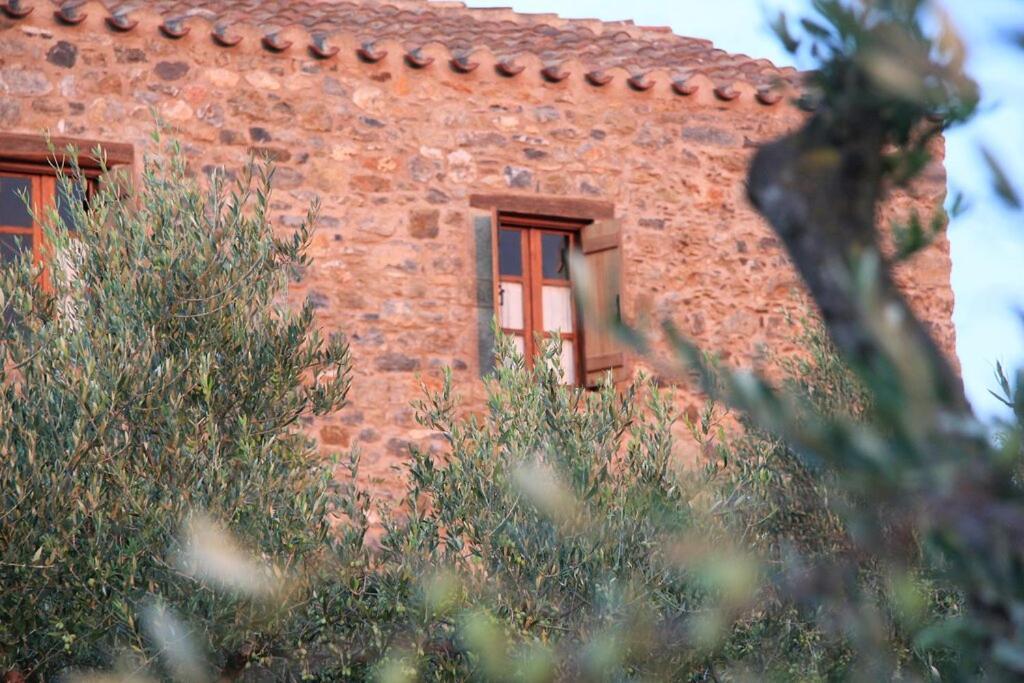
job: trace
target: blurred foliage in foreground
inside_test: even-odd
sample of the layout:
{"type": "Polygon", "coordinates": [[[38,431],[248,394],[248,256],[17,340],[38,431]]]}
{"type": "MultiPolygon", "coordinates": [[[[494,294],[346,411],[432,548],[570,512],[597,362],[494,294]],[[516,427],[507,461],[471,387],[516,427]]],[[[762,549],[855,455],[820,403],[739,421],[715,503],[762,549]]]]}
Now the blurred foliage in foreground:
{"type": "MultiPolygon", "coordinates": [[[[552,350],[530,370],[503,345],[485,415],[455,420],[450,385],[418,405],[421,422],[447,437],[451,451],[441,459],[413,451],[405,507],[384,515],[384,536],[368,542],[371,499],[351,483],[335,495],[292,428],[303,413],[337,408],[345,390],[345,347],[316,341],[309,313],[270,312],[286,266],[300,265],[305,231],[291,244],[272,240],[261,207],[253,214],[194,192],[175,163],[147,176],[139,207],[102,199],[89,211],[81,247],[57,233],[58,254],[80,254],[54,273],[54,296],[38,291],[26,263],[2,276],[19,324],[4,329],[3,439],[3,565],[3,664],[38,673],[103,663],[134,681],[146,676],[188,681],[232,678],[261,665],[274,679],[479,680],[1014,680],[1024,675],[1024,496],[1021,484],[1024,383],[1000,376],[1001,391],[1015,418],[992,435],[973,419],[958,378],[892,282],[874,222],[886,188],[910,180],[928,161],[929,145],[945,126],[969,116],[976,94],[962,73],[963,51],[940,11],[915,0],[817,1],[818,18],[803,20],[803,39],[823,62],[813,79],[818,102],[805,127],[760,149],[750,169],[749,197],[781,237],[826,325],[808,330],[808,357],[792,363],[788,388],[719,368],[669,328],[680,358],[696,370],[709,394],[737,410],[746,431],[733,439],[716,433],[714,403],[691,429],[713,457],[702,472],[673,470],[669,401],[643,380],[624,392],[585,393],[560,387],[552,350]],[[113,247],[97,237],[108,220],[120,227],[113,247]],[[338,516],[335,535],[318,525],[329,511],[338,516]]],[[[919,219],[896,254],[906,258],[928,241],[919,219]]],[[[795,50],[799,44],[781,21],[779,31],[795,50]]],[[[1003,175],[1001,195],[1012,198],[1012,182],[1003,175]]],[[[254,206],[266,207],[265,190],[255,191],[254,206]]]]}

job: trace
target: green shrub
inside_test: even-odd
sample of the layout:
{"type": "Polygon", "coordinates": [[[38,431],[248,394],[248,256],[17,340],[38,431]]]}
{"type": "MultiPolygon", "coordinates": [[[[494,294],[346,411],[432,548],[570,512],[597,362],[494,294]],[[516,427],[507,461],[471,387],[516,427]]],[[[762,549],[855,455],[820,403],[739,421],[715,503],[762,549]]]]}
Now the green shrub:
{"type": "MultiPolygon", "coordinates": [[[[733,533],[740,534],[746,545],[773,561],[779,561],[785,553],[794,551],[811,558],[828,558],[851,552],[852,543],[841,513],[846,508],[857,503],[849,499],[836,484],[836,472],[811,454],[797,452],[780,437],[761,428],[746,415],[738,414],[740,430],[727,434],[714,433],[707,418],[690,429],[706,451],[715,452],[715,460],[707,464],[704,473],[708,485],[718,498],[719,520],[733,533]]],[[[802,419],[812,420],[816,412],[857,420],[862,419],[868,399],[854,376],[837,355],[820,323],[811,317],[799,320],[801,355],[794,357],[773,357],[770,362],[782,372],[781,383],[789,394],[804,397],[810,410],[802,419]]],[[[721,413],[724,409],[712,400],[704,412],[712,414],[721,413]]]]}
{"type": "MultiPolygon", "coordinates": [[[[172,147],[170,157],[150,160],[136,199],[102,193],[78,217],[75,239],[53,216],[52,292],[42,290],[28,261],[0,273],[15,322],[3,329],[0,447],[10,466],[0,470],[0,577],[4,582],[0,665],[46,675],[69,667],[113,667],[117,653],[133,653],[135,666],[181,681],[208,676],[202,653],[223,673],[275,657],[285,670],[327,680],[483,679],[487,680],[740,679],[751,674],[785,681],[956,670],[946,642],[923,646],[920,634],[962,612],[962,599],[930,561],[917,537],[896,524],[874,531],[859,510],[871,507],[870,521],[885,520],[888,504],[843,481],[835,464],[742,416],[743,432],[719,440],[716,460],[703,471],[679,470],[673,456],[671,399],[642,378],[623,391],[586,391],[562,386],[554,345],[529,368],[502,338],[484,414],[460,417],[450,378],[416,405],[419,423],[444,437],[444,452],[411,449],[402,506],[381,512],[383,532],[370,543],[372,498],[357,487],[358,455],[353,453],[348,481],[336,484],[299,430],[303,417],[340,408],[348,385],[348,352],[342,340],[320,340],[309,305],[295,312],[286,303],[287,279],[305,265],[306,227],[287,240],[275,239],[266,217],[271,173],[259,170],[228,194],[217,180],[200,192],[172,147]],[[205,553],[183,529],[198,530],[206,545],[226,545],[198,516],[207,515],[235,532],[256,563],[236,549],[219,549],[240,576],[218,577],[182,559],[205,553]],[[153,664],[170,634],[183,631],[195,645],[190,659],[153,664]],[[896,567],[883,550],[891,543],[904,543],[896,567]],[[865,538],[878,539],[877,552],[864,552],[865,538]],[[331,512],[344,520],[329,530],[331,512]]],[[[809,326],[804,341],[808,356],[783,362],[786,389],[804,404],[792,421],[813,430],[823,417],[846,425],[868,423],[877,410],[871,395],[837,355],[820,327],[809,326]]],[[[694,435],[708,440],[711,409],[694,435]]]]}
{"type": "MultiPolygon", "coordinates": [[[[48,235],[55,252],[47,264],[52,290],[39,287],[39,273],[26,259],[0,271],[0,288],[12,322],[0,329],[0,615],[0,670],[17,667],[29,674],[48,675],[67,667],[109,664],[117,651],[144,653],[148,644],[137,617],[144,604],[164,604],[189,616],[197,637],[220,660],[235,650],[272,642],[288,621],[251,596],[223,593],[190,579],[177,561],[179,532],[189,515],[202,511],[232,527],[256,556],[274,559],[281,575],[301,575],[311,554],[321,552],[328,531],[324,511],[331,498],[330,475],[298,428],[306,415],[331,413],[342,405],[348,385],[348,351],[343,339],[322,340],[315,329],[311,305],[294,310],[284,305],[288,278],[306,263],[307,226],[285,239],[276,238],[268,221],[270,172],[252,167],[231,192],[215,177],[206,191],[187,178],[183,159],[172,145],[166,155],[148,159],[138,192],[126,199],[104,190],[75,214],[75,236],[51,213],[48,235]]],[[[81,183],[73,173],[60,182],[81,183]]]]}
{"type": "MultiPolygon", "coordinates": [[[[856,652],[870,652],[881,676],[905,669],[927,669],[948,651],[931,652],[931,661],[923,661],[899,615],[899,590],[914,589],[923,602],[917,618],[933,623],[960,611],[960,597],[934,575],[915,536],[900,536],[901,529],[882,528],[884,543],[900,543],[910,564],[902,567],[900,586],[893,584],[882,543],[875,553],[863,552],[860,509],[874,508],[874,517],[885,521],[887,512],[880,502],[862,494],[852,494],[842,483],[840,472],[809,450],[797,450],[782,438],[762,428],[744,413],[738,417],[743,429],[733,434],[714,434],[707,417],[693,430],[698,441],[714,445],[715,460],[705,467],[704,478],[713,500],[714,523],[756,553],[774,581],[766,582],[751,613],[738,620],[722,656],[724,666],[741,666],[773,678],[792,680],[850,678],[863,669],[855,660],[856,652]],[[830,602],[809,577],[822,570],[836,569],[845,583],[843,603],[830,602]],[[846,612],[870,612],[878,630],[868,637],[846,612]]],[[[797,422],[813,423],[823,417],[857,423],[870,419],[871,398],[829,341],[824,325],[812,317],[799,320],[801,356],[771,359],[784,372],[781,384],[786,394],[800,399],[801,410],[792,417],[797,422]]],[[[706,414],[722,410],[712,401],[706,414]]]]}
{"type": "MultiPolygon", "coordinates": [[[[933,621],[958,611],[957,596],[929,573],[921,557],[905,583],[894,585],[875,557],[858,555],[846,513],[851,503],[826,463],[813,462],[747,421],[743,432],[719,436],[716,461],[702,471],[677,468],[671,399],[642,379],[617,394],[611,387],[590,393],[561,386],[553,347],[529,370],[502,339],[484,415],[458,418],[450,381],[417,405],[420,424],[442,434],[450,449],[444,455],[412,449],[408,470],[408,488],[399,511],[383,511],[384,535],[372,547],[364,543],[372,499],[352,486],[348,492],[346,536],[336,547],[337,565],[316,589],[310,621],[316,625],[313,650],[323,653],[309,669],[328,680],[414,673],[425,679],[548,680],[643,678],[695,680],[757,676],[778,680],[844,679],[863,670],[856,656],[865,650],[878,657],[874,672],[922,671],[937,660],[923,661],[903,628],[900,591],[915,590],[924,601],[919,619],[933,621]],[[795,563],[841,565],[849,560],[855,571],[847,577],[851,608],[877,615],[881,631],[864,634],[843,621],[849,616],[808,589],[786,584],[795,563]]],[[[806,327],[807,357],[780,362],[788,373],[785,383],[824,410],[862,420],[868,400],[816,325],[806,327]]],[[[703,441],[713,432],[713,409],[694,433],[703,441]]]]}
{"type": "Polygon", "coordinates": [[[349,516],[356,522],[351,544],[339,546],[339,573],[319,590],[322,640],[335,646],[337,674],[362,679],[375,663],[405,662],[425,678],[450,680],[472,675],[491,680],[547,680],[555,671],[560,678],[618,679],[624,676],[660,677],[699,670],[708,653],[695,646],[691,620],[721,588],[701,576],[702,567],[681,562],[679,553],[695,531],[690,502],[694,478],[673,471],[670,402],[645,380],[618,394],[612,387],[592,393],[560,385],[557,348],[549,348],[529,370],[506,339],[499,343],[496,377],[489,382],[486,413],[458,419],[450,381],[417,405],[420,424],[442,434],[450,451],[441,456],[413,448],[408,469],[408,487],[400,513],[386,515],[379,547],[372,551],[360,542],[370,499],[355,498],[349,516]]]}

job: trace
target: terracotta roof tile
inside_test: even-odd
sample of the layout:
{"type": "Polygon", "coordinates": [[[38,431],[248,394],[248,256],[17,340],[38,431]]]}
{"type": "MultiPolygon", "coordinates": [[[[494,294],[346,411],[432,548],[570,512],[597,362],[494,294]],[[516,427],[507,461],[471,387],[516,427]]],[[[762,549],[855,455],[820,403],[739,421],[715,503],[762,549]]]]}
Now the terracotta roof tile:
{"type": "MultiPolygon", "coordinates": [[[[115,31],[130,31],[136,26],[131,13],[142,10],[159,14],[164,20],[163,32],[171,38],[188,32],[188,18],[201,17],[215,24],[213,40],[224,47],[238,42],[238,28],[251,27],[263,34],[262,46],[270,52],[286,51],[293,42],[280,32],[298,28],[309,34],[308,46],[318,57],[329,58],[338,52],[331,39],[339,34],[364,45],[359,55],[374,62],[386,52],[373,46],[387,40],[401,44],[412,67],[425,67],[429,62],[416,51],[428,43],[440,43],[452,52],[453,68],[466,72],[474,50],[487,49],[495,55],[499,73],[510,78],[523,71],[517,57],[533,54],[548,66],[542,72],[546,79],[557,82],[569,74],[559,66],[576,59],[585,67],[579,75],[598,88],[607,82],[606,71],[619,68],[631,75],[629,83],[636,90],[645,90],[654,82],[645,75],[654,69],[672,74],[672,87],[678,94],[690,94],[694,88],[688,81],[699,74],[715,83],[715,94],[726,101],[737,96],[733,85],[737,80],[750,84],[758,92],[757,101],[771,105],[781,98],[766,93],[781,82],[800,89],[800,76],[796,70],[776,68],[769,60],[724,52],[707,40],[681,37],[664,27],[639,27],[630,22],[603,22],[597,19],[566,19],[553,14],[521,14],[505,8],[474,9],[457,2],[428,2],[424,0],[99,0],[109,13],[105,23],[115,31]]],[[[0,0],[0,9],[14,17],[25,15],[30,7],[51,5],[59,22],[76,25],[85,15],[84,0],[0,0]]]]}
{"type": "MultiPolygon", "coordinates": [[[[515,67],[517,57],[529,54],[538,56],[545,64],[556,65],[575,59],[583,63],[585,73],[602,73],[618,67],[636,76],[658,68],[676,75],[678,84],[701,73],[729,95],[734,81],[745,81],[761,92],[783,81],[798,87],[799,75],[793,68],[778,68],[767,60],[732,54],[715,48],[710,41],[678,36],[666,27],[639,27],[630,22],[606,22],[590,19],[569,20],[550,14],[518,14],[509,9],[472,9],[456,2],[428,2],[424,0],[101,0],[109,13],[116,18],[115,29],[132,30],[131,13],[141,10],[156,12],[167,21],[203,17],[219,25],[223,44],[231,44],[232,24],[252,25],[271,39],[262,41],[267,50],[287,49],[285,38],[276,43],[275,32],[297,27],[311,34],[314,48],[331,45],[331,35],[345,34],[365,44],[389,40],[402,44],[407,54],[431,42],[444,44],[457,57],[485,47],[499,61],[515,67]]],[[[80,0],[48,0],[65,21],[74,21],[80,0]]],[[[15,5],[45,5],[46,0],[0,0],[0,7],[15,5]]],[[[687,88],[677,85],[676,91],[682,93],[687,88]]],[[[763,104],[773,98],[758,98],[763,104]]],[[[634,85],[647,83],[642,77],[634,85]]]]}

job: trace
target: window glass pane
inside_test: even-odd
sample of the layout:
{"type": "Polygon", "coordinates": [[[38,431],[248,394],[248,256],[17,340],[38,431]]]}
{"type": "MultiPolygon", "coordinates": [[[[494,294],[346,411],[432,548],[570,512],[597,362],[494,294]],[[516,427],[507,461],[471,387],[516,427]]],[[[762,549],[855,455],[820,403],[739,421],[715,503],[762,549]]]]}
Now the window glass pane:
{"type": "Polygon", "coordinates": [[[22,234],[0,233],[0,263],[6,264],[16,259],[23,251],[30,250],[32,246],[32,236],[29,234],[22,234]]]}
{"type": "Polygon", "coordinates": [[[525,342],[524,337],[519,335],[515,335],[512,339],[514,347],[515,347],[517,354],[521,357],[525,356],[525,342]]]}
{"type": "Polygon", "coordinates": [[[522,283],[506,282],[500,282],[499,287],[500,311],[500,323],[503,328],[508,329],[522,330],[524,321],[523,287],[522,283]]]}
{"type": "Polygon", "coordinates": [[[75,205],[84,207],[86,200],[85,188],[74,180],[69,178],[66,183],[58,179],[57,184],[57,211],[65,227],[70,231],[77,232],[79,228],[75,209],[75,205]]]}
{"type": "Polygon", "coordinates": [[[574,342],[567,340],[563,340],[562,345],[562,349],[560,361],[564,376],[564,382],[568,385],[574,385],[577,383],[576,378],[576,364],[574,342]]]}
{"type": "Polygon", "coordinates": [[[31,187],[31,179],[0,175],[0,225],[6,226],[31,228],[33,224],[31,214],[23,201],[22,194],[30,197],[31,187]]]}
{"type": "Polygon", "coordinates": [[[522,276],[523,272],[522,253],[522,232],[518,230],[501,229],[499,233],[499,271],[500,275],[522,276]]]}
{"type": "Polygon", "coordinates": [[[542,289],[542,313],[544,332],[558,332],[573,333],[573,311],[571,291],[570,287],[544,285],[542,289]]]}
{"type": "Polygon", "coordinates": [[[541,237],[542,245],[542,262],[543,278],[548,279],[569,279],[568,262],[569,236],[563,234],[543,233],[541,237]]]}

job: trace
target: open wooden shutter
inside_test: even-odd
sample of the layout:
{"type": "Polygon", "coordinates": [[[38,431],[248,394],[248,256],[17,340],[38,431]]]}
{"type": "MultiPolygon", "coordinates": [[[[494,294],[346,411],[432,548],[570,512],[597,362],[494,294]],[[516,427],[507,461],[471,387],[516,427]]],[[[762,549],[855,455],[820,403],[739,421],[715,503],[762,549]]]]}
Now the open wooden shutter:
{"type": "Polygon", "coordinates": [[[495,346],[494,325],[496,311],[497,265],[497,221],[494,212],[490,215],[474,216],[474,231],[476,259],[476,292],[479,374],[484,377],[490,374],[494,368],[494,350],[495,346]]]}
{"type": "Polygon", "coordinates": [[[625,365],[624,350],[614,334],[614,327],[621,318],[621,294],[620,289],[622,268],[621,243],[621,222],[616,219],[595,221],[581,230],[581,251],[587,274],[586,291],[578,298],[587,304],[582,312],[583,348],[583,374],[586,386],[591,387],[598,385],[608,371],[612,373],[615,382],[625,379],[625,365]]]}

